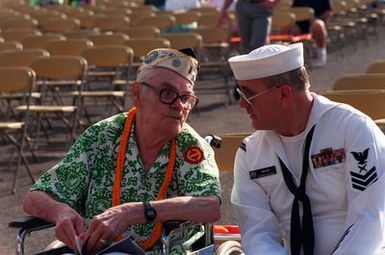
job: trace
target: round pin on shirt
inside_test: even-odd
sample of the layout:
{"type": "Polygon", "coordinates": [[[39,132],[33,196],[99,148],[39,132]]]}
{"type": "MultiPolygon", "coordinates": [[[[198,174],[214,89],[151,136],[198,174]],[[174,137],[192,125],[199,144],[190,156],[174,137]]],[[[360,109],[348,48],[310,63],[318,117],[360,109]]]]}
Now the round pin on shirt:
{"type": "Polygon", "coordinates": [[[204,157],[204,153],[202,149],[200,147],[196,146],[191,146],[185,151],[184,156],[184,160],[189,163],[192,164],[198,164],[203,161],[204,157]]]}

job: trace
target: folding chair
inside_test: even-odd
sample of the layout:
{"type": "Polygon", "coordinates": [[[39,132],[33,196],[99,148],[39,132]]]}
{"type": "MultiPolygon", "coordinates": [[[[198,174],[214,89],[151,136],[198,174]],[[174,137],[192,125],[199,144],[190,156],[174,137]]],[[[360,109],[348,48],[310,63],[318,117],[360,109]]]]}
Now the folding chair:
{"type": "Polygon", "coordinates": [[[169,48],[170,46],[170,41],[164,38],[158,37],[154,37],[156,38],[132,38],[127,41],[123,44],[133,49],[134,55],[134,61],[133,66],[138,68],[141,63],[141,59],[140,58],[144,56],[151,50],[157,48],[169,48]]]}
{"type": "MultiPolygon", "coordinates": [[[[65,125],[70,131],[69,139],[67,139],[68,145],[74,141],[76,134],[76,129],[79,123],[80,101],[78,97],[73,100],[67,100],[66,93],[73,91],[80,93],[83,87],[87,65],[87,61],[83,57],[69,56],[53,56],[46,58],[39,58],[33,61],[31,66],[36,73],[38,80],[37,86],[42,94],[41,99],[39,104],[30,105],[30,112],[38,115],[37,118],[34,137],[36,142],[40,142],[39,137],[39,133],[42,126],[45,135],[48,142],[50,142],[50,137],[47,132],[47,128],[44,129],[43,121],[47,122],[49,126],[57,124],[53,118],[49,118],[49,115],[53,114],[63,121],[65,125]],[[66,114],[72,114],[72,122],[66,118],[66,114]],[[47,118],[42,119],[42,116],[47,116],[47,118]]],[[[14,109],[22,112],[26,111],[26,106],[19,106],[14,109]]],[[[54,126],[53,131],[57,131],[58,126],[54,126]]]]}
{"type": "Polygon", "coordinates": [[[153,17],[145,16],[141,18],[137,24],[133,24],[134,26],[139,24],[142,26],[154,26],[160,29],[162,34],[162,32],[171,32],[175,24],[175,17],[172,15],[163,15],[161,16],[157,16],[153,17]]]}
{"type": "Polygon", "coordinates": [[[201,46],[202,42],[202,36],[197,33],[189,32],[185,32],[187,33],[168,33],[162,34],[162,37],[167,39],[170,41],[171,45],[170,47],[175,49],[192,48],[198,51],[201,46]]]}
{"type": "Polygon", "coordinates": [[[15,145],[18,151],[17,159],[12,186],[12,193],[15,193],[16,189],[16,182],[21,162],[23,162],[30,177],[33,183],[35,181],[26,157],[23,151],[24,143],[25,142],[29,116],[29,108],[31,97],[32,89],[35,83],[35,72],[31,68],[21,67],[0,67],[0,94],[23,93],[23,103],[25,103],[26,107],[25,115],[19,121],[2,119],[0,122],[0,134],[5,137],[14,145],[15,145]],[[20,137],[16,138],[13,133],[19,130],[20,137]]]}
{"type": "Polygon", "coordinates": [[[43,57],[49,57],[49,52],[43,49],[24,49],[22,50],[10,50],[3,52],[0,53],[0,66],[26,67],[30,67],[33,61],[38,58],[43,57]]]}
{"type": "Polygon", "coordinates": [[[0,52],[4,51],[13,50],[21,50],[23,48],[22,44],[18,43],[20,42],[11,41],[7,41],[5,42],[0,42],[0,52]]]}
{"type": "Polygon", "coordinates": [[[38,24],[37,20],[33,19],[28,19],[21,17],[17,18],[11,18],[4,20],[0,22],[0,28],[4,30],[5,29],[16,29],[33,30],[37,28],[37,24],[38,24]]]}
{"type": "Polygon", "coordinates": [[[198,93],[214,94],[223,93],[227,98],[226,103],[232,104],[232,92],[229,83],[229,79],[230,69],[227,61],[229,50],[229,39],[230,41],[229,29],[225,27],[217,27],[209,28],[199,27],[190,31],[202,35],[202,48],[198,51],[198,55],[200,62],[200,71],[198,75],[198,81],[210,80],[215,79],[220,75],[224,80],[224,84],[212,83],[213,82],[200,83],[196,88],[198,93]]]}
{"type": "Polygon", "coordinates": [[[34,36],[29,36],[25,38],[22,40],[23,48],[26,49],[31,49],[44,48],[44,47],[48,42],[56,40],[65,40],[65,38],[63,35],[59,34],[42,34],[44,35],[34,36]]]}
{"type": "Polygon", "coordinates": [[[90,36],[99,34],[99,32],[92,30],[78,30],[74,31],[62,33],[65,38],[70,39],[86,39],[90,36]]]}
{"type": "Polygon", "coordinates": [[[371,63],[368,67],[366,71],[366,73],[385,73],[385,60],[378,60],[373,63],[371,63]]]}
{"type": "MultiPolygon", "coordinates": [[[[119,45],[111,45],[107,46],[96,46],[92,48],[84,49],[80,55],[88,61],[88,68],[86,82],[86,88],[88,89],[81,92],[82,102],[84,98],[93,98],[95,99],[106,98],[110,101],[110,105],[115,106],[117,110],[121,112],[128,108],[128,101],[129,77],[131,73],[131,69],[133,58],[133,50],[127,46],[119,45]],[[105,85],[107,81],[107,88],[101,88],[96,86],[97,81],[101,81],[105,85]],[[122,89],[117,90],[117,87],[122,87],[122,89]]],[[[86,105],[83,109],[91,123],[87,110],[86,105]]]]}
{"type": "Polygon", "coordinates": [[[95,46],[110,45],[123,45],[129,38],[126,34],[119,32],[115,32],[117,33],[112,33],[96,34],[88,36],[87,39],[91,40],[94,44],[95,46]]]}
{"type": "Polygon", "coordinates": [[[124,29],[120,30],[120,32],[121,32],[128,35],[131,38],[150,37],[158,37],[160,34],[160,29],[154,26],[134,26],[136,27],[131,27],[124,29]]]}
{"type": "Polygon", "coordinates": [[[352,106],[366,114],[374,120],[385,119],[385,90],[328,90],[321,94],[334,101],[343,103],[348,104],[352,106]]]}
{"type": "Polygon", "coordinates": [[[21,29],[8,29],[2,32],[2,37],[3,37],[5,41],[15,41],[21,43],[23,39],[29,36],[34,36],[41,35],[41,32],[37,30],[21,29]]]}
{"type": "Polygon", "coordinates": [[[82,51],[83,50],[87,48],[93,47],[94,44],[91,40],[78,38],[79,39],[72,39],[62,40],[52,41],[46,44],[44,48],[49,52],[51,56],[57,55],[66,56],[80,56],[80,55],[82,51]]]}
{"type": "Polygon", "coordinates": [[[182,13],[177,13],[173,14],[175,18],[175,25],[173,29],[172,28],[172,32],[186,32],[191,30],[192,29],[197,27],[198,25],[198,21],[201,15],[200,13],[196,12],[184,12],[182,13]]]}
{"type": "Polygon", "coordinates": [[[143,26],[140,22],[140,20],[144,17],[154,17],[156,16],[156,12],[151,10],[145,10],[143,11],[135,11],[129,15],[130,21],[130,25],[133,27],[139,26],[143,26]]]}
{"type": "Polygon", "coordinates": [[[51,19],[46,22],[42,25],[41,30],[45,32],[46,33],[63,33],[72,31],[80,29],[80,20],[73,18],[68,18],[64,19],[60,18],[54,18],[56,19],[51,19]]]}
{"type": "Polygon", "coordinates": [[[368,74],[348,74],[343,76],[336,80],[336,81],[333,86],[334,91],[335,90],[384,90],[385,88],[385,73],[372,73],[368,74]]]}
{"type": "Polygon", "coordinates": [[[98,30],[101,31],[118,31],[120,30],[128,27],[130,23],[130,19],[127,17],[112,17],[105,16],[101,17],[95,17],[94,20],[93,24],[93,28],[98,30]]]}

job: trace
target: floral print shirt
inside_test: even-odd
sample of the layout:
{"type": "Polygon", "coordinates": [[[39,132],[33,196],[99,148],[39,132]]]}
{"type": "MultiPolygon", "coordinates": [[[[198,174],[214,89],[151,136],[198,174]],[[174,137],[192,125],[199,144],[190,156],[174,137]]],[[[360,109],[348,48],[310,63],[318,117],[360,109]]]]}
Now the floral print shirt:
{"type": "MultiPolygon", "coordinates": [[[[64,159],[48,171],[44,173],[31,189],[43,191],[49,194],[55,199],[68,204],[81,214],[88,221],[112,206],[112,188],[114,182],[117,156],[127,113],[121,113],[99,122],[88,128],[75,142],[64,159]]],[[[214,195],[220,197],[220,187],[218,169],[214,157],[214,153],[211,147],[186,123],[176,139],[176,160],[172,180],[167,192],[167,197],[184,196],[209,196],[214,195]],[[188,155],[195,148],[195,153],[188,155]]],[[[169,158],[170,144],[166,144],[161,150],[150,170],[146,171],[142,163],[135,140],[135,120],[131,129],[128,143],[121,187],[121,203],[156,200],[159,189],[163,182],[169,158]]],[[[137,224],[129,227],[125,233],[133,236],[135,240],[142,241],[148,238],[153,228],[153,224],[137,224]]],[[[173,254],[182,254],[190,248],[183,244],[185,240],[178,240],[180,247],[173,254]]],[[[188,234],[184,233],[182,239],[197,238],[196,229],[188,234]]],[[[153,250],[157,254],[156,250],[157,244],[153,250]]]]}

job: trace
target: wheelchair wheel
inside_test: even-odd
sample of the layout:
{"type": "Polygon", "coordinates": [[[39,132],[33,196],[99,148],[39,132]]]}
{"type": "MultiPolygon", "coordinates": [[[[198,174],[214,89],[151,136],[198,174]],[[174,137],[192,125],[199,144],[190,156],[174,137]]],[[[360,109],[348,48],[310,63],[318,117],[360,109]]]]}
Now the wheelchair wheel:
{"type": "Polygon", "coordinates": [[[240,243],[236,241],[231,240],[223,243],[219,246],[215,254],[218,255],[235,255],[244,254],[244,253],[241,248],[241,244],[240,243]]]}

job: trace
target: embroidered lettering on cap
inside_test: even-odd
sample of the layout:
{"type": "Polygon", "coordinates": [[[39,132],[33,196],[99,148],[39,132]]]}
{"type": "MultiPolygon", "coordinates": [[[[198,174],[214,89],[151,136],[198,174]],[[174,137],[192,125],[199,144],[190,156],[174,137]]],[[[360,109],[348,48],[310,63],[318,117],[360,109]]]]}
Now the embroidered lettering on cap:
{"type": "Polygon", "coordinates": [[[270,166],[265,168],[253,170],[249,172],[250,179],[256,179],[272,175],[277,174],[276,167],[274,166],[270,166]]]}
{"type": "Polygon", "coordinates": [[[342,163],[345,161],[346,157],[344,148],[334,150],[330,147],[328,148],[322,149],[319,154],[317,154],[311,155],[311,158],[313,165],[314,168],[318,168],[337,164],[342,163]]]}
{"type": "Polygon", "coordinates": [[[368,148],[361,152],[350,152],[357,161],[357,167],[358,172],[350,171],[352,186],[352,188],[357,189],[355,190],[363,191],[372,184],[376,182],[378,179],[375,166],[371,167],[368,171],[367,166],[367,161],[369,154],[369,148],[368,148]]]}

